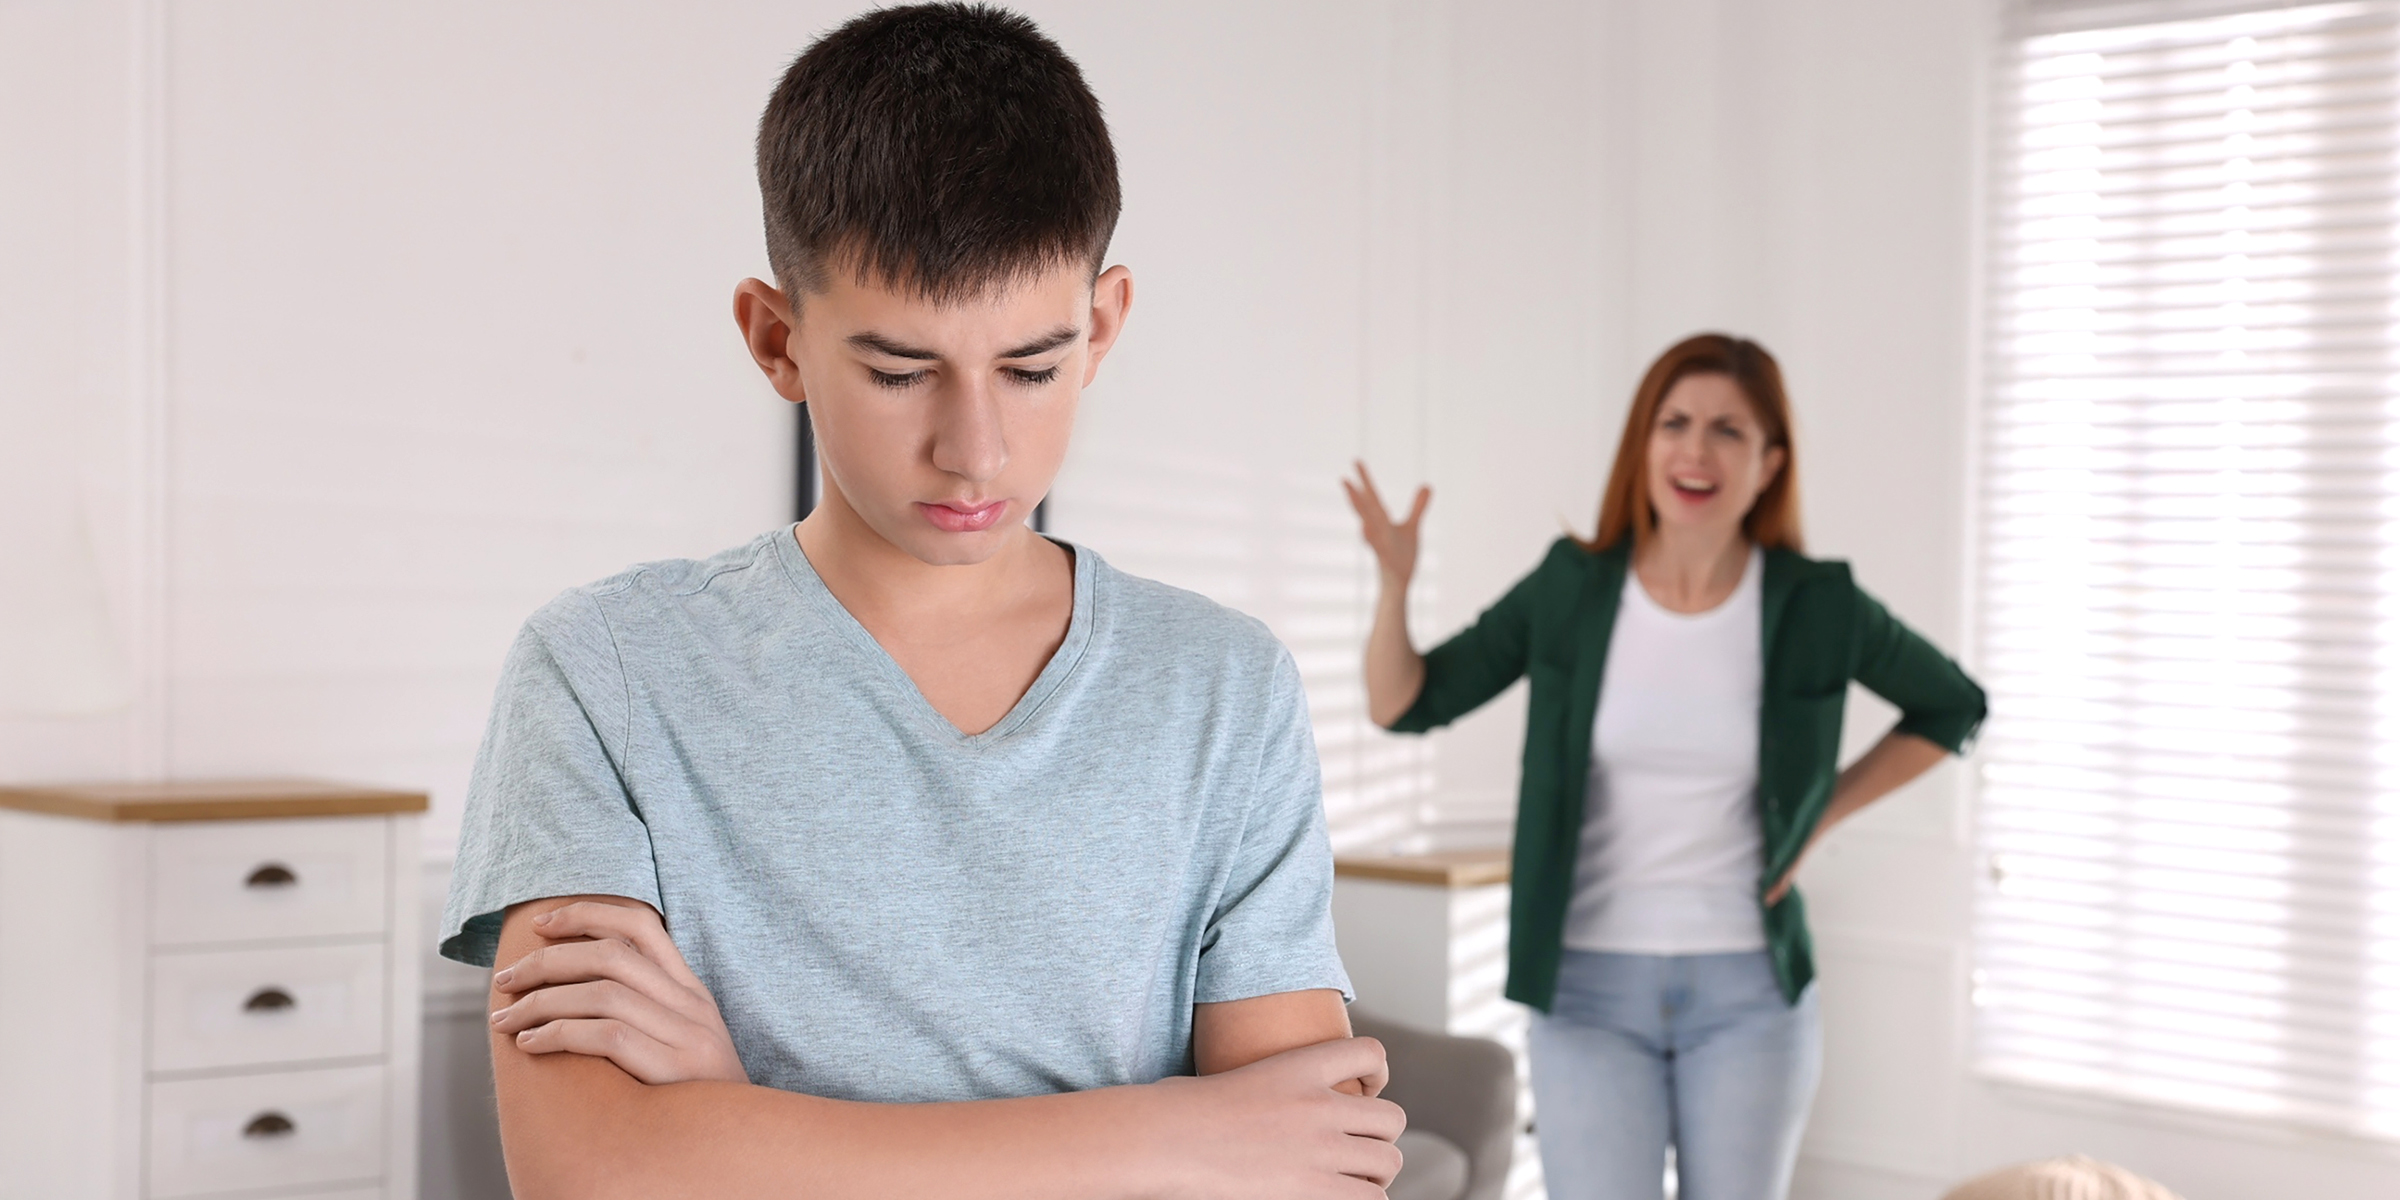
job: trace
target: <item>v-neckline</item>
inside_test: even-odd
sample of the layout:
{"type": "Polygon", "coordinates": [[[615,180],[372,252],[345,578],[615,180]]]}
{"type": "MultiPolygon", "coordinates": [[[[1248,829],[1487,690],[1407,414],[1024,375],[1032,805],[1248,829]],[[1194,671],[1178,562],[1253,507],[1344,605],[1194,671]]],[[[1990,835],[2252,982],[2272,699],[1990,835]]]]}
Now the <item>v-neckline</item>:
{"type": "Polygon", "coordinates": [[[799,544],[796,524],[785,528],[778,538],[778,556],[797,591],[825,615],[831,628],[864,656],[891,686],[910,699],[919,719],[960,747],[980,747],[1004,739],[1030,721],[1073,671],[1089,643],[1092,629],[1096,571],[1095,555],[1059,538],[1048,539],[1071,555],[1074,574],[1069,625],[1065,637],[1033,682],[999,721],[981,732],[969,734],[939,712],[915,681],[829,589],[799,544]]]}

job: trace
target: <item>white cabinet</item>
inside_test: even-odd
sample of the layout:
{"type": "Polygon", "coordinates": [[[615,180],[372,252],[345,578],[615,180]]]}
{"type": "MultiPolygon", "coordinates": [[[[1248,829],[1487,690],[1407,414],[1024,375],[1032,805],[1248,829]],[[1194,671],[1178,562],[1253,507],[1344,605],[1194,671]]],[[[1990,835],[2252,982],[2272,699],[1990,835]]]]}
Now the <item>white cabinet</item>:
{"type": "Polygon", "coordinates": [[[48,1200],[266,1200],[414,1200],[421,952],[417,821],[423,794],[291,782],[0,789],[0,1197],[48,1200]]]}
{"type": "Polygon", "coordinates": [[[1350,855],[1337,859],[1333,908],[1340,953],[1353,984],[1358,1008],[1379,1017],[1433,1032],[1495,1037],[1513,1045],[1521,1039],[1522,1012],[1501,1000],[1505,978],[1510,895],[1508,850],[1504,847],[1382,856],[1350,855]]]}
{"type": "Polygon", "coordinates": [[[330,818],[292,818],[158,827],[151,838],[152,875],[151,941],[160,946],[252,940],[382,934],[389,906],[389,837],[382,821],[330,818]]]}
{"type": "Polygon", "coordinates": [[[381,1181],[390,1155],[386,1131],[389,1103],[386,1068],[378,1065],[162,1079],[149,1085],[147,1195],[158,1198],[381,1181]]]}
{"type": "Polygon", "coordinates": [[[384,1053],[387,1028],[386,947],[378,941],[306,946],[177,951],[155,955],[151,962],[148,1060],[151,1071],[161,1073],[376,1057],[384,1053]]]}

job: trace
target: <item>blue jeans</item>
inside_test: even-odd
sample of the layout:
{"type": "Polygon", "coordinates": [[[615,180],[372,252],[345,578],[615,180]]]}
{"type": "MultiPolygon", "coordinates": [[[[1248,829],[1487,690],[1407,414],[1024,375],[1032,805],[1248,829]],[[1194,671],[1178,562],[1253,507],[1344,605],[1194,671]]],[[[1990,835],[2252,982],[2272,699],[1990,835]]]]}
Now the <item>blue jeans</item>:
{"type": "Polygon", "coordinates": [[[1530,1058],[1539,1148],[1551,1200],[1661,1200],[1667,1148],[1676,1149],[1679,1200],[1785,1200],[1819,1074],[1821,1038],[1815,987],[1787,1006],[1764,951],[1680,957],[1566,951],[1551,1014],[1533,1013],[1530,1058]]]}

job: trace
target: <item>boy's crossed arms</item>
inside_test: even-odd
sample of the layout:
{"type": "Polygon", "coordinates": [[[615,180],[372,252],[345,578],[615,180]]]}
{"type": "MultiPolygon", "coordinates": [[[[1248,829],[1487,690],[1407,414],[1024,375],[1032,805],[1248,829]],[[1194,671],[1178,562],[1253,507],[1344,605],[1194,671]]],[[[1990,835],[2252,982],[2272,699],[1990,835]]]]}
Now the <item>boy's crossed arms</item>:
{"type": "Polygon", "coordinates": [[[492,987],[494,1065],[513,1184],[521,1200],[561,1197],[938,1197],[976,1198],[1261,1197],[1373,1199],[1399,1170],[1403,1113],[1376,1096],[1387,1078],[1381,1046],[1350,1036],[1339,993],[1319,989],[1195,1006],[1193,1044],[1200,1077],[1017,1099],[910,1105],[830,1100],[750,1085],[712,995],[689,969],[650,906],[615,896],[585,896],[526,902],[507,914],[492,987]]]}

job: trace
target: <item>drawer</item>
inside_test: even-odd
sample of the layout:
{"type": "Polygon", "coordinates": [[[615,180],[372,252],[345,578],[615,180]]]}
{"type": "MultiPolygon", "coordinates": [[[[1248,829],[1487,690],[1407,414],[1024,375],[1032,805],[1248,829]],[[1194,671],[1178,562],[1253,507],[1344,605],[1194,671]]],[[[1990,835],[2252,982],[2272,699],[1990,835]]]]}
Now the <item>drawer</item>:
{"type": "Polygon", "coordinates": [[[161,1072],[300,1062],[313,1059],[376,1055],[384,1052],[385,946],[379,942],[367,944],[159,954],[151,960],[150,1069],[161,1072]]]}
{"type": "Polygon", "coordinates": [[[386,1096],[386,1068],[372,1066],[152,1083],[149,1088],[148,1196],[158,1198],[269,1188],[339,1190],[325,1185],[372,1182],[383,1175],[386,1096]]]}
{"type": "Polygon", "coordinates": [[[211,822],[160,826],[153,833],[152,941],[154,945],[382,933],[387,926],[388,821],[381,817],[211,822]]]}

